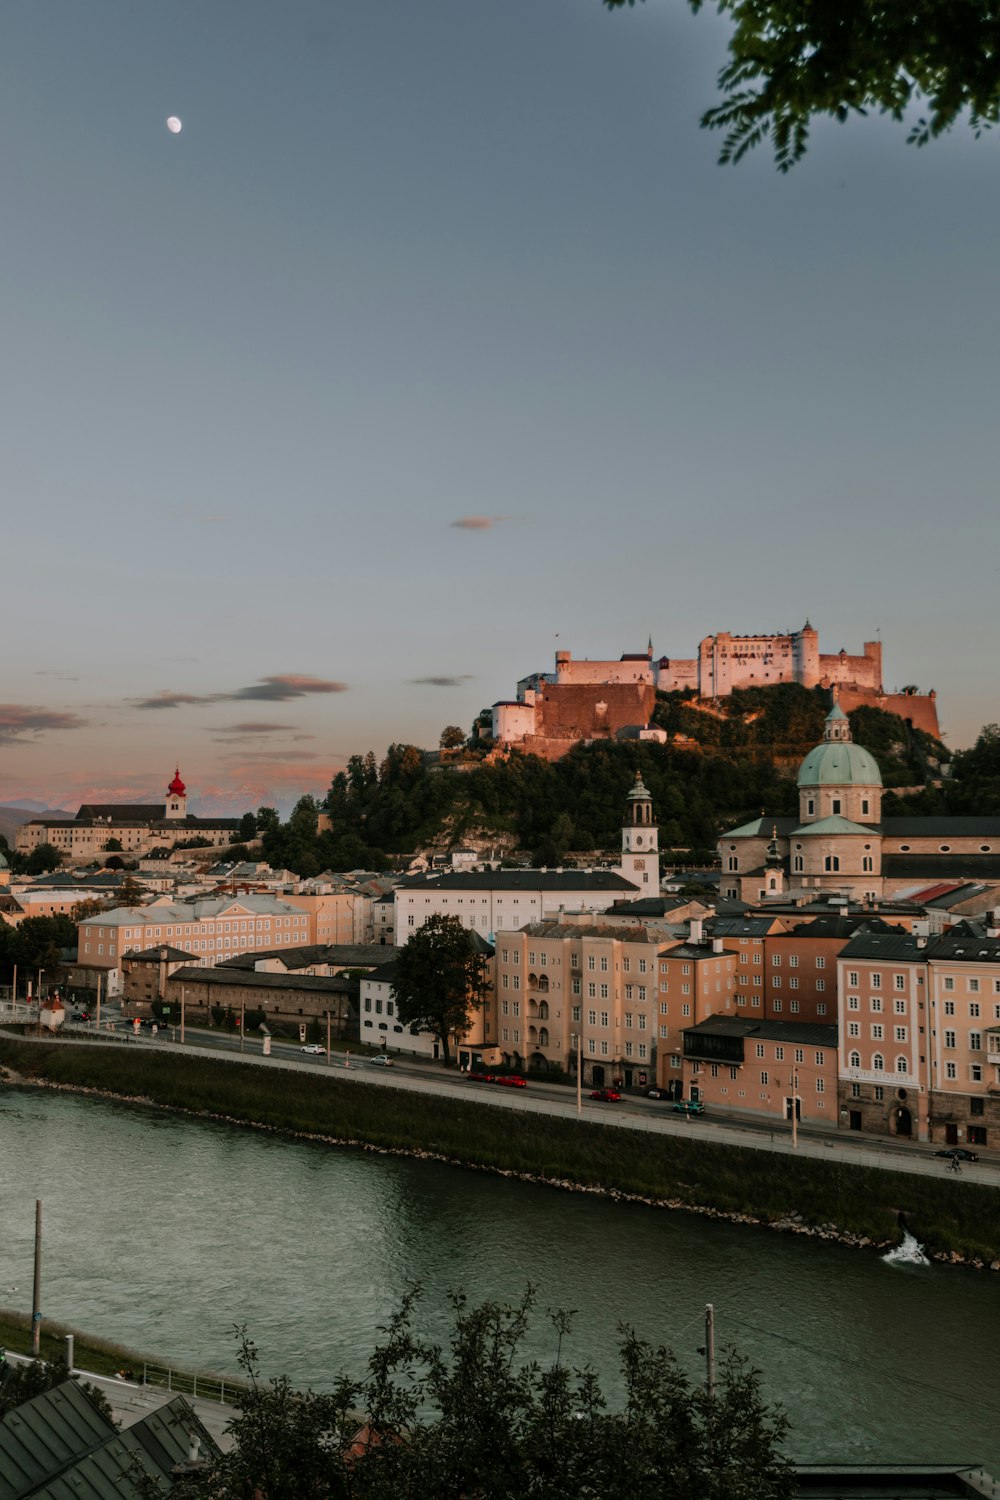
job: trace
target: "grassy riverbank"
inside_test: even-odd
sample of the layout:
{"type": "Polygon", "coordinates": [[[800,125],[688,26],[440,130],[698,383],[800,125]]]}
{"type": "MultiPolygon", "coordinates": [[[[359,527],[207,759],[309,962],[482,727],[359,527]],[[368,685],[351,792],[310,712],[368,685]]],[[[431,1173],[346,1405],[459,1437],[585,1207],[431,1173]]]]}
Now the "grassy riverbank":
{"type": "Polygon", "coordinates": [[[995,1189],[953,1180],[924,1178],[762,1152],[530,1114],[357,1083],[338,1086],[324,1076],[282,1073],[257,1064],[236,1065],[203,1057],[0,1039],[0,1061],[29,1080],[99,1089],[197,1113],[208,1113],[239,1122],[391,1150],[435,1154],[458,1164],[529,1175],[587,1189],[601,1189],[769,1223],[800,1215],[803,1224],[882,1242],[898,1240],[897,1212],[903,1210],[914,1233],[931,1251],[952,1252],[988,1263],[1000,1257],[1000,1207],[995,1189]]]}

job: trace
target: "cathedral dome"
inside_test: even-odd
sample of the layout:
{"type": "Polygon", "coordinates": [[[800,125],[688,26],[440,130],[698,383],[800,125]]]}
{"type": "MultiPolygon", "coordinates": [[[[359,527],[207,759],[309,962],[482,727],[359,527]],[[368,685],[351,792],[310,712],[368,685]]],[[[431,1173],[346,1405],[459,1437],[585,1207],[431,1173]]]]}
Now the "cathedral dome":
{"type": "Polygon", "coordinates": [[[798,775],[797,784],[800,789],[828,786],[849,786],[882,787],[882,777],[876,761],[869,751],[852,742],[848,717],[835,699],[824,725],[824,741],[809,752],[802,763],[798,775]]]}
{"type": "Polygon", "coordinates": [[[179,768],[176,768],[174,778],[167,788],[168,794],[176,796],[183,797],[186,793],[186,787],[180,777],[179,768]]]}

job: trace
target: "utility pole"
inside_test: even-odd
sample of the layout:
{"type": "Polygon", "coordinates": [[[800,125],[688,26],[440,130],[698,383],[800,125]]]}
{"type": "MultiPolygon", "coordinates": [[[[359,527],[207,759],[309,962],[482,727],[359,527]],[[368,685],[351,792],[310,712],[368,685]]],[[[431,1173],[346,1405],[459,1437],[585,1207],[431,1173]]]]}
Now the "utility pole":
{"type": "Polygon", "coordinates": [[[574,1038],[577,1054],[576,1104],[577,1114],[580,1115],[582,1111],[582,1035],[577,1034],[574,1038]]]}
{"type": "Polygon", "coordinates": [[[326,1063],[329,1067],[331,1063],[331,1014],[328,1008],[325,1013],[326,1019],[326,1063]]]}
{"type": "Polygon", "coordinates": [[[180,1038],[180,1044],[184,1046],[185,1040],[185,989],[182,984],[181,991],[181,1015],[180,1038]]]}
{"type": "Polygon", "coordinates": [[[710,1303],[705,1305],[705,1345],[706,1367],[706,1391],[709,1398],[714,1400],[716,1392],[715,1354],[715,1336],[714,1305],[710,1303]]]}
{"type": "Polygon", "coordinates": [[[96,1028],[99,1033],[101,1018],[101,998],[102,974],[100,970],[97,970],[96,1016],[96,1028]]]}
{"type": "Polygon", "coordinates": [[[41,1312],[40,1308],[41,1292],[42,1209],[41,1200],[36,1200],[35,1225],[33,1293],[32,1312],[32,1356],[37,1359],[40,1353],[41,1312]]]}
{"type": "Polygon", "coordinates": [[[244,1035],[245,1013],[245,995],[241,999],[240,1028],[240,1052],[243,1053],[244,1049],[244,1035]]]}

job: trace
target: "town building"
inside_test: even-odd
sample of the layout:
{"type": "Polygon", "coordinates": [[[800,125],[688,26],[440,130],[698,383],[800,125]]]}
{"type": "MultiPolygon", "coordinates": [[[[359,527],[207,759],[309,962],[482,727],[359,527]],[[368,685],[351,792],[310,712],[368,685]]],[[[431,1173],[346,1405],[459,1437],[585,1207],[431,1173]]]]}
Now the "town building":
{"type": "Polygon", "coordinates": [[[154,848],[173,848],[187,840],[199,838],[209,847],[230,845],[238,841],[241,820],[230,818],[203,818],[187,813],[187,790],[177,769],[167,789],[165,802],[157,804],[90,803],[81,805],[73,819],[36,818],[25,823],[16,832],[15,849],[25,855],[42,844],[49,844],[68,860],[95,859],[110,847],[132,857],[144,855],[154,848]]]}
{"type": "Polygon", "coordinates": [[[189,954],[189,962],[209,967],[226,957],[253,950],[300,946],[313,941],[309,915],[274,896],[249,894],[236,897],[213,897],[180,904],[159,897],[147,907],[117,908],[83,920],[78,925],[77,968],[104,975],[109,996],[121,992],[123,960],[129,955],[169,943],[189,954]]]}
{"type": "Polygon", "coordinates": [[[792,1119],[793,1107],[797,1121],[834,1128],[838,1119],[837,1071],[838,1037],[837,1026],[761,1020],[714,1015],[684,1031],[684,1079],[688,1098],[701,1102],[716,1115],[744,1114],[771,1118],[777,1122],[792,1119]]]}

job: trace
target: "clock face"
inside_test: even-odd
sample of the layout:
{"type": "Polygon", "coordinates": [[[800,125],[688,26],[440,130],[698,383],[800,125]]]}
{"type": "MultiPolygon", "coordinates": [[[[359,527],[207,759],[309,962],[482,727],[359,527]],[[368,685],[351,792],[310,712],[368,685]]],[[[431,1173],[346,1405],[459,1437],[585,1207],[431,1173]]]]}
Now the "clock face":
{"type": "Polygon", "coordinates": [[[646,862],[644,858],[637,858],[634,862],[634,866],[636,870],[644,870],[646,862]]]}

